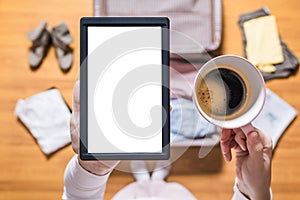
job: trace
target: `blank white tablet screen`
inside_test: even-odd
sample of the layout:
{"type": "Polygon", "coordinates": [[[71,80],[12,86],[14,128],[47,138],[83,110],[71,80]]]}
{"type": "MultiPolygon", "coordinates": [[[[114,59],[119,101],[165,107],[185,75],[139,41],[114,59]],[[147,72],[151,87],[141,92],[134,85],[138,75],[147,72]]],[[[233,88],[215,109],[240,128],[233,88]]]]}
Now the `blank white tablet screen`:
{"type": "Polygon", "coordinates": [[[118,27],[106,26],[101,27],[89,26],[87,36],[88,44],[88,60],[87,64],[88,102],[88,153],[162,153],[162,69],[162,51],[161,47],[162,43],[162,36],[161,27],[122,26],[118,27]],[[149,44],[149,41],[154,44],[144,46],[145,43],[149,44]],[[134,47],[126,49],[126,45],[134,47]]]}

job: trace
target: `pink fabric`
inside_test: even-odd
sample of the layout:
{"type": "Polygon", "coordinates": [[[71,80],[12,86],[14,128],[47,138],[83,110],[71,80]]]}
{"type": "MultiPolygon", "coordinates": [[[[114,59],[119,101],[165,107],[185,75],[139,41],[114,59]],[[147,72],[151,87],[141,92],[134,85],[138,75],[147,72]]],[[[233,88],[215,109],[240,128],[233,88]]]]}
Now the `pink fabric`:
{"type": "Polygon", "coordinates": [[[192,92],[194,83],[194,79],[196,76],[198,69],[203,65],[201,64],[193,64],[180,60],[176,60],[176,59],[170,61],[170,98],[179,98],[192,99],[192,92]]]}
{"type": "Polygon", "coordinates": [[[94,7],[94,14],[97,16],[101,15],[102,16],[167,16],[170,20],[170,30],[175,31],[170,33],[171,47],[171,51],[177,53],[188,53],[197,54],[203,52],[204,49],[209,51],[214,50],[219,47],[221,40],[221,21],[222,17],[221,12],[221,0],[143,0],[95,0],[94,7]],[[191,38],[194,42],[187,44],[184,38],[186,37],[191,38]],[[199,44],[205,48],[199,48],[199,44]],[[182,38],[181,33],[186,36],[182,38]],[[183,44],[186,48],[181,48],[183,44]]]}

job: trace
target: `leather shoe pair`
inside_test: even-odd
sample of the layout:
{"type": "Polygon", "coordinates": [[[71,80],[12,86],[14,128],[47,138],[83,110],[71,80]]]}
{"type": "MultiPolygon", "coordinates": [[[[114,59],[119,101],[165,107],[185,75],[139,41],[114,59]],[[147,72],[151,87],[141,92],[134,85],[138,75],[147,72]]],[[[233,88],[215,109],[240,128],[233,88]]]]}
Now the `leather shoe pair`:
{"type": "Polygon", "coordinates": [[[28,39],[33,42],[29,53],[29,63],[32,70],[37,70],[42,63],[52,43],[55,48],[56,54],[60,67],[63,72],[67,72],[71,68],[73,60],[73,50],[68,45],[74,40],[68,29],[67,25],[64,22],[54,27],[50,32],[47,28],[47,21],[43,21],[33,30],[28,32],[27,35],[28,39]]]}

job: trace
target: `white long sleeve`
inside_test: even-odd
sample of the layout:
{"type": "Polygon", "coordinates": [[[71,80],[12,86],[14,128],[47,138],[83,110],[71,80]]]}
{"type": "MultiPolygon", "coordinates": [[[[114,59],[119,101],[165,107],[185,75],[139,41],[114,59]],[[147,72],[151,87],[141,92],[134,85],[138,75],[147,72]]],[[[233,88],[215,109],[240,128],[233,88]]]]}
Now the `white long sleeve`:
{"type": "MultiPolygon", "coordinates": [[[[79,165],[77,155],[75,155],[69,162],[65,170],[64,181],[64,191],[62,199],[81,200],[83,199],[88,200],[103,200],[105,190],[107,181],[110,174],[103,176],[98,176],[88,172],[79,165]]],[[[234,194],[231,200],[248,200],[239,190],[236,183],[233,188],[234,194]]],[[[145,196],[139,199],[147,200],[145,199],[168,199],[167,194],[162,192],[156,198],[150,197],[148,198],[145,196]]],[[[136,182],[136,183],[131,184],[123,189],[123,191],[128,190],[128,187],[136,186],[141,183],[136,182]]],[[[164,183],[169,187],[175,183],[164,183]]],[[[128,194],[130,198],[130,192],[127,191],[128,194]]],[[[271,197],[272,200],[272,193],[270,189],[271,197]]],[[[140,190],[139,186],[136,190],[140,190]]],[[[192,199],[192,193],[190,198],[192,199]]],[[[144,191],[139,191],[142,192],[144,191]]],[[[118,194],[116,197],[117,198],[118,194]]]]}
{"type": "Polygon", "coordinates": [[[88,172],[79,165],[77,155],[75,155],[69,162],[65,170],[64,179],[64,192],[62,198],[63,199],[80,200],[84,199],[89,200],[102,200],[104,195],[107,180],[110,174],[108,174],[104,176],[98,176],[88,172]]]}
{"type": "Polygon", "coordinates": [[[245,197],[239,190],[236,184],[235,184],[233,188],[234,192],[234,194],[232,198],[232,200],[247,200],[249,199],[245,197]]]}
{"type": "MultiPolygon", "coordinates": [[[[234,194],[232,198],[232,200],[250,200],[244,196],[240,191],[237,186],[237,182],[238,180],[236,177],[235,182],[235,184],[233,188],[234,192],[234,194]]],[[[272,191],[270,187],[270,200],[272,200],[272,191]]]]}

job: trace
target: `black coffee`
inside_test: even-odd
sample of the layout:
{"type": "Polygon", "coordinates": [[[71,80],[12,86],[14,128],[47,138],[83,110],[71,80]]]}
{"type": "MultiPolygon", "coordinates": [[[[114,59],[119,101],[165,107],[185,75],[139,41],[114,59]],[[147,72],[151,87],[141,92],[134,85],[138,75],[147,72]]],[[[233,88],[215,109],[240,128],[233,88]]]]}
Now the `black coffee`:
{"type": "Polygon", "coordinates": [[[231,118],[241,115],[248,102],[247,97],[248,92],[247,87],[247,83],[243,80],[246,80],[244,76],[240,72],[236,71],[233,67],[227,66],[219,66],[219,67],[209,72],[198,82],[197,95],[198,101],[201,107],[206,114],[210,116],[220,117],[227,118],[231,118]]]}

